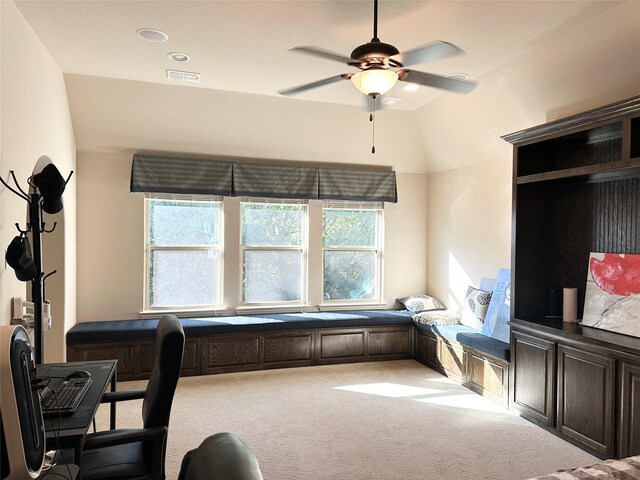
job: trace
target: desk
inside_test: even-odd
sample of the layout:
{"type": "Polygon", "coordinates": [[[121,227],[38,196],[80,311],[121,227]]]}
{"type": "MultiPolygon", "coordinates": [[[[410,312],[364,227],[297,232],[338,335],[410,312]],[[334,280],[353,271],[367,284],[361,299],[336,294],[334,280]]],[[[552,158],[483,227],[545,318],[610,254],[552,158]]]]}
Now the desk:
{"type": "MultiPolygon", "coordinates": [[[[93,421],[103,395],[110,383],[112,392],[116,390],[116,372],[117,360],[109,361],[92,361],[46,364],[37,365],[37,377],[63,377],[76,370],[85,370],[90,372],[93,380],[88,390],[74,414],[65,416],[51,415],[44,415],[45,434],[48,450],[54,450],[72,448],[74,452],[73,462],[80,466],[83,440],[93,421]]],[[[112,402],[110,416],[110,427],[115,429],[115,406],[112,402]]],[[[72,459],[66,459],[70,464],[72,459]]]]}

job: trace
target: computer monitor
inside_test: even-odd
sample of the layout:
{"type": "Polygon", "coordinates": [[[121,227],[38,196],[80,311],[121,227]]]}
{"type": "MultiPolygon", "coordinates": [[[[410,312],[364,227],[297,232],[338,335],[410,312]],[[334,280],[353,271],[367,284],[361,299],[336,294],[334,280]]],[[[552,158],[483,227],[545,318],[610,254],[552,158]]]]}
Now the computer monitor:
{"type": "Polygon", "coordinates": [[[29,338],[24,326],[0,326],[0,388],[1,462],[0,467],[2,480],[24,480],[37,478],[42,469],[45,453],[45,443],[44,426],[40,402],[36,385],[36,375],[29,338]]]}

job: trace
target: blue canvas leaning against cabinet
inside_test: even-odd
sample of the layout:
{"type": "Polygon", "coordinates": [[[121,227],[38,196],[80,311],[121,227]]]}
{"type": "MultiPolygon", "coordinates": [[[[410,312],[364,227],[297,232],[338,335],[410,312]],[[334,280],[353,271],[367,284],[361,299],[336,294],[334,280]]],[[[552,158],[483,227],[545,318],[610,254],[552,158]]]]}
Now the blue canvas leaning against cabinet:
{"type": "Polygon", "coordinates": [[[498,273],[494,289],[484,322],[482,332],[483,334],[508,343],[510,331],[508,323],[510,316],[511,286],[511,274],[510,269],[501,268],[498,273]]]}

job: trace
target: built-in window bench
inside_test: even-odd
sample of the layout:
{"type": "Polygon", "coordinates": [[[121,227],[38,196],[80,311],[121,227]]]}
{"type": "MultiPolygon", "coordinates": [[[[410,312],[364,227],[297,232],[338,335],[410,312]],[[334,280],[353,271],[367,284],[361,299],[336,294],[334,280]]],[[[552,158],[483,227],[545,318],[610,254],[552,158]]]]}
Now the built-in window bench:
{"type": "MultiPolygon", "coordinates": [[[[509,345],[481,334],[461,325],[436,326],[414,325],[411,312],[400,310],[356,310],[349,311],[252,315],[205,318],[181,318],[186,337],[182,375],[197,375],[288,367],[413,358],[461,383],[479,393],[506,404],[508,391],[509,345]]],[[[67,334],[67,361],[118,359],[118,380],[148,379],[154,356],[154,339],[157,320],[122,320],[78,323],[67,334]]]]}
{"type": "MultiPolygon", "coordinates": [[[[397,310],[361,310],[351,311],[252,315],[205,318],[180,318],[185,331],[186,339],[182,375],[196,375],[275,368],[413,358],[414,342],[411,312],[397,310]]],[[[77,323],[67,334],[67,361],[81,361],[114,358],[118,358],[118,380],[147,379],[152,368],[155,330],[158,320],[125,320],[77,323]]]]}
{"type": "Polygon", "coordinates": [[[510,344],[485,335],[464,325],[450,325],[434,326],[415,322],[415,359],[435,370],[457,381],[468,388],[490,399],[507,406],[509,397],[510,344]]]}

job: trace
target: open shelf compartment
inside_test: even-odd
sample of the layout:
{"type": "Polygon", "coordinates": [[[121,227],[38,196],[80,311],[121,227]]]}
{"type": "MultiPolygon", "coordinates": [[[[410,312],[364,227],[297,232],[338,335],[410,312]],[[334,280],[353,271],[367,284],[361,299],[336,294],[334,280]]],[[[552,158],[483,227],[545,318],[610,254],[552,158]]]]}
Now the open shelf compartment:
{"type": "Polygon", "coordinates": [[[623,121],[595,127],[570,134],[535,143],[520,146],[518,149],[517,176],[521,177],[578,168],[618,162],[622,161],[623,121]]]}

